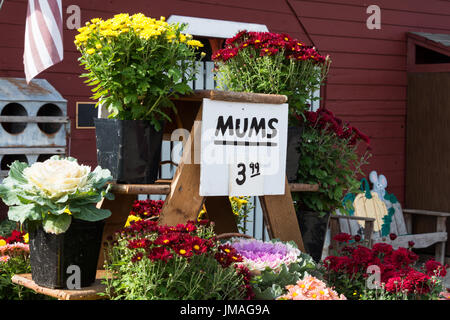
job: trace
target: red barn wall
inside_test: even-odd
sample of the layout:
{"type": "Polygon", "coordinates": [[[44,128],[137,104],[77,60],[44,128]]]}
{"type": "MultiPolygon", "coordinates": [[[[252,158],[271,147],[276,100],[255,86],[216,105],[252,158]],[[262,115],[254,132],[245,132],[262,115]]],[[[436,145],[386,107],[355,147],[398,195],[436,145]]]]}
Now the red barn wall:
{"type": "MultiPolygon", "coordinates": [[[[122,1],[118,0],[98,1],[79,0],[71,2],[63,0],[63,18],[67,20],[66,8],[73,3],[80,6],[82,23],[94,17],[108,18],[117,13],[124,12],[133,13],[140,12],[153,17],[163,16],[168,17],[172,14],[265,24],[272,32],[286,32],[309,43],[302,24],[312,41],[323,54],[329,54],[333,61],[326,89],[324,93],[326,106],[370,136],[372,140],[373,155],[370,165],[365,168],[367,173],[373,169],[388,176],[389,192],[395,193],[402,202],[404,197],[405,163],[405,128],[407,83],[406,64],[406,31],[416,31],[446,33],[450,31],[450,6],[448,2],[439,0],[395,0],[375,0],[368,3],[356,0],[305,1],[301,0],[182,0],[122,1]],[[367,15],[366,8],[373,3],[381,7],[381,30],[369,30],[366,26],[367,15]]],[[[46,79],[68,100],[68,114],[72,122],[70,154],[86,164],[96,165],[96,158],[94,129],[75,129],[75,106],[77,101],[89,101],[90,92],[79,76],[83,71],[76,60],[79,56],[73,43],[76,30],[69,30],[64,24],[64,60],[37,76],[46,79]]],[[[0,77],[24,77],[22,60],[27,0],[6,0],[0,12],[0,77]]]]}

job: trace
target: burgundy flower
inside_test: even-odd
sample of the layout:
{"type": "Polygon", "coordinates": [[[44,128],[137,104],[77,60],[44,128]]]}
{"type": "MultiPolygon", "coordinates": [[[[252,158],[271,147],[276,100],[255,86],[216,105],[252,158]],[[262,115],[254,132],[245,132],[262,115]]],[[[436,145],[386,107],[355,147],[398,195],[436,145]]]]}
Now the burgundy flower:
{"type": "Polygon", "coordinates": [[[447,272],[446,270],[447,266],[443,266],[442,264],[438,262],[433,259],[429,259],[425,264],[426,274],[430,276],[446,277],[447,272]]]}
{"type": "Polygon", "coordinates": [[[397,237],[397,235],[393,233],[391,233],[390,232],[389,237],[393,242],[397,237]]]}
{"type": "Polygon", "coordinates": [[[349,234],[345,233],[337,233],[333,238],[334,241],[343,242],[347,242],[351,240],[352,238],[353,237],[349,234]]]}

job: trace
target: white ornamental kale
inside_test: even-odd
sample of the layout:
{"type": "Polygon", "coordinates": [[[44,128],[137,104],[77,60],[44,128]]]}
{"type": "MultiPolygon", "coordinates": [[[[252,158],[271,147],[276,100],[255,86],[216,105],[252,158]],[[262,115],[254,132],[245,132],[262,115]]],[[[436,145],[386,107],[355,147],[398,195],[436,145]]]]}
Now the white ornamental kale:
{"type": "Polygon", "coordinates": [[[113,199],[113,194],[109,193],[110,185],[106,184],[113,179],[109,170],[97,166],[93,172],[90,167],[78,164],[75,158],[62,158],[58,156],[54,156],[43,162],[37,162],[30,166],[28,164],[16,161],[11,165],[8,177],[0,185],[0,196],[9,207],[8,216],[10,220],[16,221],[22,224],[27,221],[32,222],[41,221],[45,231],[50,233],[59,234],[67,231],[73,218],[88,221],[98,221],[107,218],[111,215],[111,211],[96,208],[96,204],[104,198],[113,199]]]}

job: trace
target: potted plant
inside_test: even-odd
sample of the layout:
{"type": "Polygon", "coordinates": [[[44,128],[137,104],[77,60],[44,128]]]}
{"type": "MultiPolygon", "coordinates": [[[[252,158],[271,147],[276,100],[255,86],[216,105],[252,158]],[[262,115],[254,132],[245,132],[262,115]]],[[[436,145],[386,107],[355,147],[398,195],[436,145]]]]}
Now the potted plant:
{"type": "Polygon", "coordinates": [[[290,181],[296,180],[298,160],[298,145],[301,137],[302,119],[295,117],[296,114],[301,114],[309,108],[308,102],[311,97],[311,93],[320,88],[327,74],[331,61],[329,57],[320,55],[317,50],[286,34],[282,34],[266,32],[253,32],[241,31],[233,37],[226,40],[225,47],[215,53],[212,58],[216,63],[217,78],[219,87],[225,90],[287,95],[290,113],[290,125],[288,132],[287,174],[290,181]]]}
{"type": "Polygon", "coordinates": [[[133,222],[116,234],[107,248],[105,268],[112,276],[105,280],[106,288],[106,295],[112,300],[229,300],[248,299],[252,298],[251,275],[245,267],[236,264],[243,259],[231,246],[220,244],[213,230],[213,224],[203,220],[197,222],[191,221],[173,226],[159,225],[157,221],[146,219],[142,219],[133,222]]]}
{"type": "Polygon", "coordinates": [[[395,249],[388,243],[376,243],[370,248],[362,244],[359,238],[345,233],[335,235],[335,240],[343,244],[335,253],[325,258],[323,264],[325,269],[324,274],[325,279],[339,292],[346,295],[349,299],[356,300],[432,300],[445,299],[445,281],[448,265],[443,265],[433,259],[422,261],[417,254],[413,252],[414,243],[408,244],[408,248],[400,247],[395,249]],[[372,271],[371,280],[367,277],[372,271]]]}
{"type": "Polygon", "coordinates": [[[369,138],[356,128],[345,123],[330,111],[324,108],[320,108],[315,112],[305,112],[306,120],[300,150],[300,157],[298,173],[298,183],[319,183],[319,192],[304,192],[292,195],[296,203],[297,215],[304,243],[308,253],[318,262],[321,257],[323,244],[329,217],[332,212],[343,207],[343,198],[346,193],[352,193],[358,191],[360,186],[359,175],[364,175],[362,169],[371,155],[369,149],[369,138]],[[363,145],[359,148],[361,140],[365,145],[365,151],[363,145]]]}
{"type": "Polygon", "coordinates": [[[25,226],[29,233],[30,257],[32,277],[36,284],[52,288],[64,288],[69,275],[67,271],[69,266],[74,265],[80,268],[80,287],[88,286],[95,281],[97,261],[99,254],[103,230],[104,220],[111,215],[111,211],[96,208],[96,204],[105,197],[112,200],[113,196],[106,185],[112,179],[109,170],[98,167],[92,172],[90,167],[78,164],[75,158],[61,158],[56,155],[44,162],[37,162],[32,165],[16,161],[11,165],[8,177],[0,185],[0,196],[9,207],[8,218],[25,226]]]}
{"type": "Polygon", "coordinates": [[[107,119],[95,119],[98,155],[98,162],[102,167],[110,169],[115,181],[125,183],[152,183],[156,178],[159,167],[163,126],[165,121],[170,121],[170,111],[176,111],[174,104],[170,99],[180,94],[186,94],[192,91],[188,83],[194,79],[197,54],[197,49],[202,46],[201,41],[193,40],[191,35],[181,33],[186,25],[168,24],[163,17],[158,20],[139,14],[119,14],[108,20],[93,19],[80,29],[74,41],[81,54],[79,60],[87,72],[81,75],[86,79],[87,85],[94,86],[92,99],[98,100],[97,105],[107,109],[110,114],[107,119]]]}
{"type": "Polygon", "coordinates": [[[283,242],[277,239],[273,239],[270,241],[263,241],[255,239],[248,239],[240,237],[230,239],[226,243],[235,249],[242,259],[238,264],[247,268],[252,276],[251,282],[254,294],[256,299],[269,300],[275,299],[285,293],[285,287],[298,281],[308,274],[318,273],[317,266],[309,255],[300,251],[294,242],[283,242]]]}

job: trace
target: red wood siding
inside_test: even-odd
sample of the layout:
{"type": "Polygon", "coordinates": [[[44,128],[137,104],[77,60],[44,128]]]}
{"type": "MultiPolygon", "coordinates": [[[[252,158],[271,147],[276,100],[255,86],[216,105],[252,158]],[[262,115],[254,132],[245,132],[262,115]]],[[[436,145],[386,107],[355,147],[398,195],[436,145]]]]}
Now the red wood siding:
{"type": "MultiPolygon", "coordinates": [[[[141,13],[155,17],[164,16],[168,17],[172,14],[265,24],[273,32],[286,32],[307,42],[308,38],[301,27],[298,17],[314,43],[322,52],[331,56],[333,61],[326,90],[326,106],[346,120],[357,126],[371,137],[374,156],[366,169],[367,173],[373,169],[388,176],[389,191],[395,193],[402,202],[404,197],[405,163],[405,130],[407,79],[406,70],[406,31],[450,33],[450,2],[439,0],[376,0],[368,2],[357,0],[327,0],[322,1],[288,0],[290,5],[284,0],[182,0],[122,1],[118,0],[98,1],[79,0],[71,2],[63,1],[63,16],[67,18],[65,11],[68,5],[75,4],[81,7],[82,23],[94,17],[108,18],[118,12],[141,13]],[[366,28],[366,7],[375,3],[381,7],[381,30],[370,30],[366,28]]],[[[77,101],[88,101],[91,93],[79,77],[82,71],[77,62],[78,54],[73,42],[76,31],[67,29],[64,24],[64,61],[42,73],[37,78],[46,78],[68,101],[68,114],[72,121],[71,155],[92,166],[96,163],[94,130],[75,130],[75,105],[77,101]]],[[[22,60],[25,16],[27,0],[7,0],[0,11],[0,76],[24,77],[22,60]]]]}
{"type": "Polygon", "coordinates": [[[297,14],[316,45],[324,53],[330,54],[333,61],[326,90],[326,106],[344,119],[349,121],[371,137],[373,156],[365,169],[368,174],[372,169],[387,176],[388,184],[388,191],[397,195],[400,201],[404,202],[405,160],[407,81],[406,64],[407,60],[406,31],[418,31],[436,33],[450,33],[450,2],[437,0],[425,1],[406,0],[392,1],[386,0],[378,1],[336,0],[314,1],[290,0],[297,14]],[[373,3],[381,8],[381,30],[369,30],[366,26],[367,13],[366,8],[373,3]]]}

